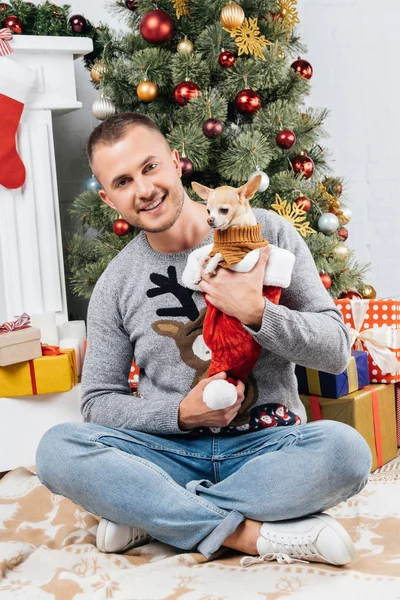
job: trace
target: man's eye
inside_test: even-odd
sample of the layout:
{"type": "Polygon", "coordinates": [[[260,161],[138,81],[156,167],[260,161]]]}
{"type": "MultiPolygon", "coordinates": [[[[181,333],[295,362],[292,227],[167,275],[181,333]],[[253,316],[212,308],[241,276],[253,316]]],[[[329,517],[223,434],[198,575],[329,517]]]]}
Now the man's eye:
{"type": "Polygon", "coordinates": [[[126,183],[129,180],[125,179],[123,179],[119,181],[117,185],[117,187],[123,187],[126,183]]]}
{"type": "Polygon", "coordinates": [[[149,169],[152,170],[154,170],[152,169],[158,165],[155,163],[153,163],[151,164],[146,167],[146,171],[149,170],[149,169]],[[152,168],[150,169],[150,167],[154,167],[152,168]]]}
{"type": "Polygon", "coordinates": [[[229,209],[227,208],[220,208],[219,211],[221,214],[226,215],[229,211],[229,209]]]}

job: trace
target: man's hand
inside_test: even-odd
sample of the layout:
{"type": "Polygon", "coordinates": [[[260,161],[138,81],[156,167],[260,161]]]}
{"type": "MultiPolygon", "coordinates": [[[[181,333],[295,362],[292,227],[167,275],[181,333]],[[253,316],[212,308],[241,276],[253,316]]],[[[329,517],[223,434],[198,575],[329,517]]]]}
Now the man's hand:
{"type": "Polygon", "coordinates": [[[230,316],[235,317],[242,323],[251,327],[261,325],[265,304],[265,298],[262,293],[266,265],[270,251],[270,245],[261,249],[259,259],[251,271],[242,273],[219,267],[216,276],[207,275],[204,269],[201,270],[201,280],[199,284],[201,291],[205,293],[207,301],[224,313],[230,316]]]}
{"type": "Polygon", "coordinates": [[[223,427],[228,425],[236,416],[244,399],[244,392],[245,388],[244,383],[239,380],[236,387],[238,396],[237,401],[231,406],[223,409],[215,410],[210,409],[203,401],[203,391],[207,384],[216,379],[226,379],[226,372],[221,372],[212,377],[201,380],[180,403],[178,415],[178,424],[181,430],[187,430],[202,426],[209,427],[223,427]]]}

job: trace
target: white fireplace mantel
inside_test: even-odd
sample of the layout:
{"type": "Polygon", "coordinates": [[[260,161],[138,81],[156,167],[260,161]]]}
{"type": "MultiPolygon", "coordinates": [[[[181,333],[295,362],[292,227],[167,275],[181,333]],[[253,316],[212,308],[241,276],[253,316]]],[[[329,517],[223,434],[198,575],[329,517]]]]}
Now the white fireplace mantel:
{"type": "Polygon", "coordinates": [[[23,313],[35,314],[50,311],[55,313],[58,325],[68,320],[59,207],[52,123],[52,115],[59,115],[81,108],[82,104],[77,100],[74,64],[74,60],[92,51],[92,39],[79,37],[15,36],[12,42],[13,54],[0,60],[13,60],[36,71],[36,80],[26,104],[18,132],[17,148],[26,168],[27,176],[24,186],[17,190],[8,190],[0,185],[0,323],[23,313]]]}

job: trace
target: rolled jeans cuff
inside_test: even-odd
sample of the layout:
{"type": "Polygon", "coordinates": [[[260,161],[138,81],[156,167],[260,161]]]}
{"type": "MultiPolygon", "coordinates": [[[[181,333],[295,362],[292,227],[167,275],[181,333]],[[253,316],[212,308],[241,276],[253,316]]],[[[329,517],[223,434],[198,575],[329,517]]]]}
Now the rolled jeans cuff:
{"type": "Polygon", "coordinates": [[[203,539],[197,547],[197,550],[208,559],[217,551],[229,535],[231,535],[246,518],[239,512],[233,509],[216,528],[207,536],[203,539]]]}

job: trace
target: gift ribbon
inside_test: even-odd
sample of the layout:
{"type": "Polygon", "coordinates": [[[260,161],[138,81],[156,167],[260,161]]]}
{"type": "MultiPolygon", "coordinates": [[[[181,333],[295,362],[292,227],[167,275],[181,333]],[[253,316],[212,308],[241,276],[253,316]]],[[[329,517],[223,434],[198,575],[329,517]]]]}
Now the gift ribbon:
{"type": "Polygon", "coordinates": [[[377,465],[379,469],[383,464],[382,440],[379,409],[379,399],[378,394],[376,390],[373,386],[367,386],[363,389],[370,391],[372,398],[372,402],[373,422],[375,437],[375,444],[377,459],[377,465]]]}
{"type": "MultiPolygon", "coordinates": [[[[356,360],[354,356],[351,357],[346,370],[348,382],[348,389],[347,393],[350,393],[359,389],[358,380],[358,374],[356,360]]],[[[306,368],[306,375],[307,379],[308,391],[318,396],[322,396],[321,389],[320,376],[320,372],[314,369],[306,368]]]]}
{"type": "Polygon", "coordinates": [[[354,326],[349,328],[351,339],[351,346],[358,350],[363,350],[363,344],[376,364],[383,373],[394,373],[400,370],[400,363],[394,353],[390,349],[400,349],[400,331],[391,329],[390,327],[380,327],[361,330],[363,325],[366,313],[369,307],[369,300],[350,300],[351,309],[354,326]]]}
{"type": "Polygon", "coordinates": [[[0,325],[0,333],[4,333],[21,329],[25,328],[30,326],[30,317],[27,313],[22,313],[15,321],[5,322],[0,325]]]}
{"type": "Polygon", "coordinates": [[[1,29],[0,30],[0,55],[2,56],[6,56],[12,53],[13,51],[9,43],[7,42],[12,41],[13,37],[11,30],[7,28],[3,28],[1,29]]]}

